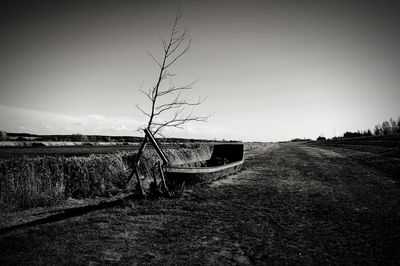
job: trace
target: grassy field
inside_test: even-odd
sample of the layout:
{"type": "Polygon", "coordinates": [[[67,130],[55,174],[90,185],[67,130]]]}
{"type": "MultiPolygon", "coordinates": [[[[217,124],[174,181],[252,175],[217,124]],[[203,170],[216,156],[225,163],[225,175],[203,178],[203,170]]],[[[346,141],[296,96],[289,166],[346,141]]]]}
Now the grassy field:
{"type": "Polygon", "coordinates": [[[138,146],[124,146],[63,146],[59,147],[55,146],[49,147],[38,146],[28,147],[0,147],[0,160],[1,160],[19,157],[54,156],[60,155],[67,156],[88,156],[94,154],[103,154],[123,152],[130,152],[137,151],[138,146]]]}
{"type": "Polygon", "coordinates": [[[370,166],[357,158],[358,149],[328,146],[321,148],[318,144],[288,143],[284,144],[273,144],[247,152],[244,167],[240,173],[206,185],[200,185],[184,193],[183,197],[174,199],[133,200],[105,209],[92,212],[73,218],[16,230],[0,235],[0,264],[116,264],[129,265],[135,264],[160,265],[182,264],[207,265],[224,265],[228,264],[247,265],[400,265],[400,189],[397,181],[382,168],[370,166]]]}
{"type": "Polygon", "coordinates": [[[309,145],[335,151],[357,162],[383,172],[395,179],[395,180],[400,181],[400,135],[392,135],[390,136],[371,136],[354,138],[320,141],[309,143],[309,145]]]}
{"type": "MultiPolygon", "coordinates": [[[[99,145],[95,144],[91,145],[73,145],[73,142],[72,145],[52,146],[18,146],[0,147],[0,161],[2,160],[20,157],[54,156],[88,156],[94,154],[106,154],[122,152],[136,152],[141,144],[137,143],[134,145],[99,145]]],[[[199,143],[194,144],[192,143],[183,143],[179,144],[163,144],[160,146],[164,149],[176,149],[183,148],[198,147],[201,145],[209,145],[204,143],[203,144],[199,143]]],[[[148,145],[146,149],[152,149],[152,145],[148,145]]]]}

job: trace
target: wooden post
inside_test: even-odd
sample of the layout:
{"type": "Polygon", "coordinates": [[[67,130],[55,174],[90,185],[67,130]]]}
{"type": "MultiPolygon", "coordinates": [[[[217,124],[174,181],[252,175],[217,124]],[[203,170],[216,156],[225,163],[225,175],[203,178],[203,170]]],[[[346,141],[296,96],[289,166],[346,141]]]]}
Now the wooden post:
{"type": "MultiPolygon", "coordinates": [[[[145,135],[144,139],[139,149],[135,160],[134,167],[134,168],[131,173],[129,179],[131,181],[133,177],[133,175],[136,175],[138,189],[141,194],[141,196],[145,196],[145,193],[143,188],[141,182],[138,169],[140,161],[140,158],[147,144],[148,140],[152,143],[159,156],[160,156],[162,160],[164,165],[167,165],[169,162],[167,158],[156,141],[154,137],[148,129],[149,128],[144,128],[145,135]]],[[[166,183],[162,166],[159,163],[159,169],[161,174],[162,184],[163,187],[169,196],[170,195],[166,183]]]]}
{"type": "Polygon", "coordinates": [[[165,155],[156,141],[154,137],[151,133],[146,127],[144,130],[147,137],[153,145],[156,150],[158,154],[161,158],[163,161],[164,165],[167,165],[169,162],[165,155]]]}
{"type": "Polygon", "coordinates": [[[165,179],[163,166],[169,164],[169,162],[167,158],[155,139],[151,132],[146,128],[144,130],[147,137],[153,145],[156,150],[158,154],[161,158],[163,162],[163,165],[159,164],[158,165],[158,166],[161,176],[162,187],[169,197],[170,195],[170,193],[167,186],[165,179]]]}

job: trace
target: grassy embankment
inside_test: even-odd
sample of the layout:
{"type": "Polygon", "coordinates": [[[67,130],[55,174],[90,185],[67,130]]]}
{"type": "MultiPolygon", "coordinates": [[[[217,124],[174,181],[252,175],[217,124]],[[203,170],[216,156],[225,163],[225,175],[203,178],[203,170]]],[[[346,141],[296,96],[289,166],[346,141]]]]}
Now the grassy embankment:
{"type": "MultiPolygon", "coordinates": [[[[131,190],[136,186],[134,182],[127,184],[135,152],[118,152],[111,154],[104,154],[85,156],[74,156],[70,157],[60,156],[20,157],[0,161],[0,212],[7,212],[39,206],[49,206],[64,201],[69,198],[86,198],[107,197],[131,190]]],[[[194,145],[185,144],[165,151],[172,163],[179,163],[185,161],[205,160],[211,151],[210,145],[192,144],[194,145]]],[[[146,178],[145,183],[149,183],[152,179],[153,173],[153,167],[158,158],[154,150],[148,148],[144,154],[140,171],[146,178]]]]}

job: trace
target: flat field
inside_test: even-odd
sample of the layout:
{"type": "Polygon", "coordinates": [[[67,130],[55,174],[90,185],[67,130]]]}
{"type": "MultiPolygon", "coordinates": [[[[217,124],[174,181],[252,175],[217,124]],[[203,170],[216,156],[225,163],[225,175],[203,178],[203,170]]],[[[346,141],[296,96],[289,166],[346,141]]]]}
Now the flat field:
{"type": "MultiPolygon", "coordinates": [[[[114,207],[95,211],[71,218],[14,230],[0,235],[0,264],[82,264],[91,265],[115,263],[125,265],[140,264],[167,265],[171,264],[220,265],[230,264],[281,265],[350,265],[400,265],[400,187],[394,174],[376,164],[371,165],[358,156],[364,154],[355,148],[337,143],[335,147],[316,143],[288,143],[284,144],[271,144],[247,152],[243,170],[239,173],[209,184],[199,185],[185,192],[182,197],[173,199],[154,199],[126,201],[114,207]]],[[[384,148],[376,148],[382,152],[373,153],[374,158],[385,155],[384,148]]]]}
{"type": "Polygon", "coordinates": [[[132,151],[137,151],[138,147],[137,145],[116,145],[112,146],[56,146],[44,147],[40,146],[36,147],[0,147],[0,159],[7,159],[25,156],[29,157],[42,156],[47,156],[51,155],[54,156],[58,155],[69,156],[88,156],[92,154],[102,154],[115,153],[123,151],[131,152],[132,151]]]}
{"type": "MultiPolygon", "coordinates": [[[[11,146],[7,147],[3,146],[0,146],[0,160],[15,158],[25,156],[25,157],[48,156],[56,156],[60,155],[65,156],[88,156],[94,154],[109,154],[121,152],[130,152],[139,150],[140,143],[134,143],[136,144],[122,145],[99,145],[93,144],[93,145],[49,146],[11,146]]],[[[193,147],[203,145],[207,145],[210,143],[178,143],[160,144],[161,148],[167,149],[171,149],[182,147],[193,147]]],[[[145,149],[154,149],[150,143],[145,149]]]]}
{"type": "Polygon", "coordinates": [[[352,160],[356,161],[359,163],[385,173],[400,182],[400,135],[390,135],[388,136],[370,136],[354,138],[323,141],[314,142],[309,144],[315,147],[319,147],[337,152],[352,160]]]}

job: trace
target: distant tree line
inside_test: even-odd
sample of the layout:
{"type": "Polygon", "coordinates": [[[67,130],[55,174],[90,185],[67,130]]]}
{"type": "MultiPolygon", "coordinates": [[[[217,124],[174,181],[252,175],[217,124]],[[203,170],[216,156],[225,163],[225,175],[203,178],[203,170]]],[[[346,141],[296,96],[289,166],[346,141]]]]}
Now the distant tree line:
{"type": "MultiPolygon", "coordinates": [[[[0,141],[19,141],[52,142],[82,142],[86,143],[93,142],[116,142],[120,143],[141,142],[143,138],[134,136],[114,136],[92,135],[77,134],[67,135],[40,135],[25,133],[8,133],[4,131],[0,131],[0,141]]],[[[184,143],[191,142],[189,143],[212,142],[240,142],[233,140],[208,140],[200,139],[168,138],[161,138],[157,140],[161,143],[184,143]]]]}
{"type": "Polygon", "coordinates": [[[309,141],[313,141],[311,139],[307,138],[296,138],[289,141],[294,142],[300,142],[309,141]]]}
{"type": "Polygon", "coordinates": [[[376,125],[374,129],[374,135],[388,135],[399,134],[400,132],[400,117],[396,120],[390,118],[389,121],[385,121],[380,125],[376,125]]]}
{"type": "Polygon", "coordinates": [[[343,138],[349,138],[365,136],[370,136],[374,135],[376,136],[385,135],[389,135],[400,134],[400,116],[396,121],[392,118],[391,118],[387,121],[382,122],[382,124],[376,125],[373,130],[373,133],[370,129],[363,131],[352,132],[348,131],[344,133],[343,138]]]}
{"type": "Polygon", "coordinates": [[[343,136],[345,138],[349,138],[365,136],[372,136],[372,133],[370,129],[369,129],[365,131],[360,131],[354,132],[346,131],[343,136]]]}
{"type": "Polygon", "coordinates": [[[92,135],[86,135],[77,133],[70,135],[40,135],[25,133],[8,133],[4,131],[0,131],[0,141],[7,141],[5,140],[14,141],[32,141],[55,142],[69,142],[67,141],[74,142],[137,142],[141,141],[142,137],[126,136],[114,136],[92,135]]]}

